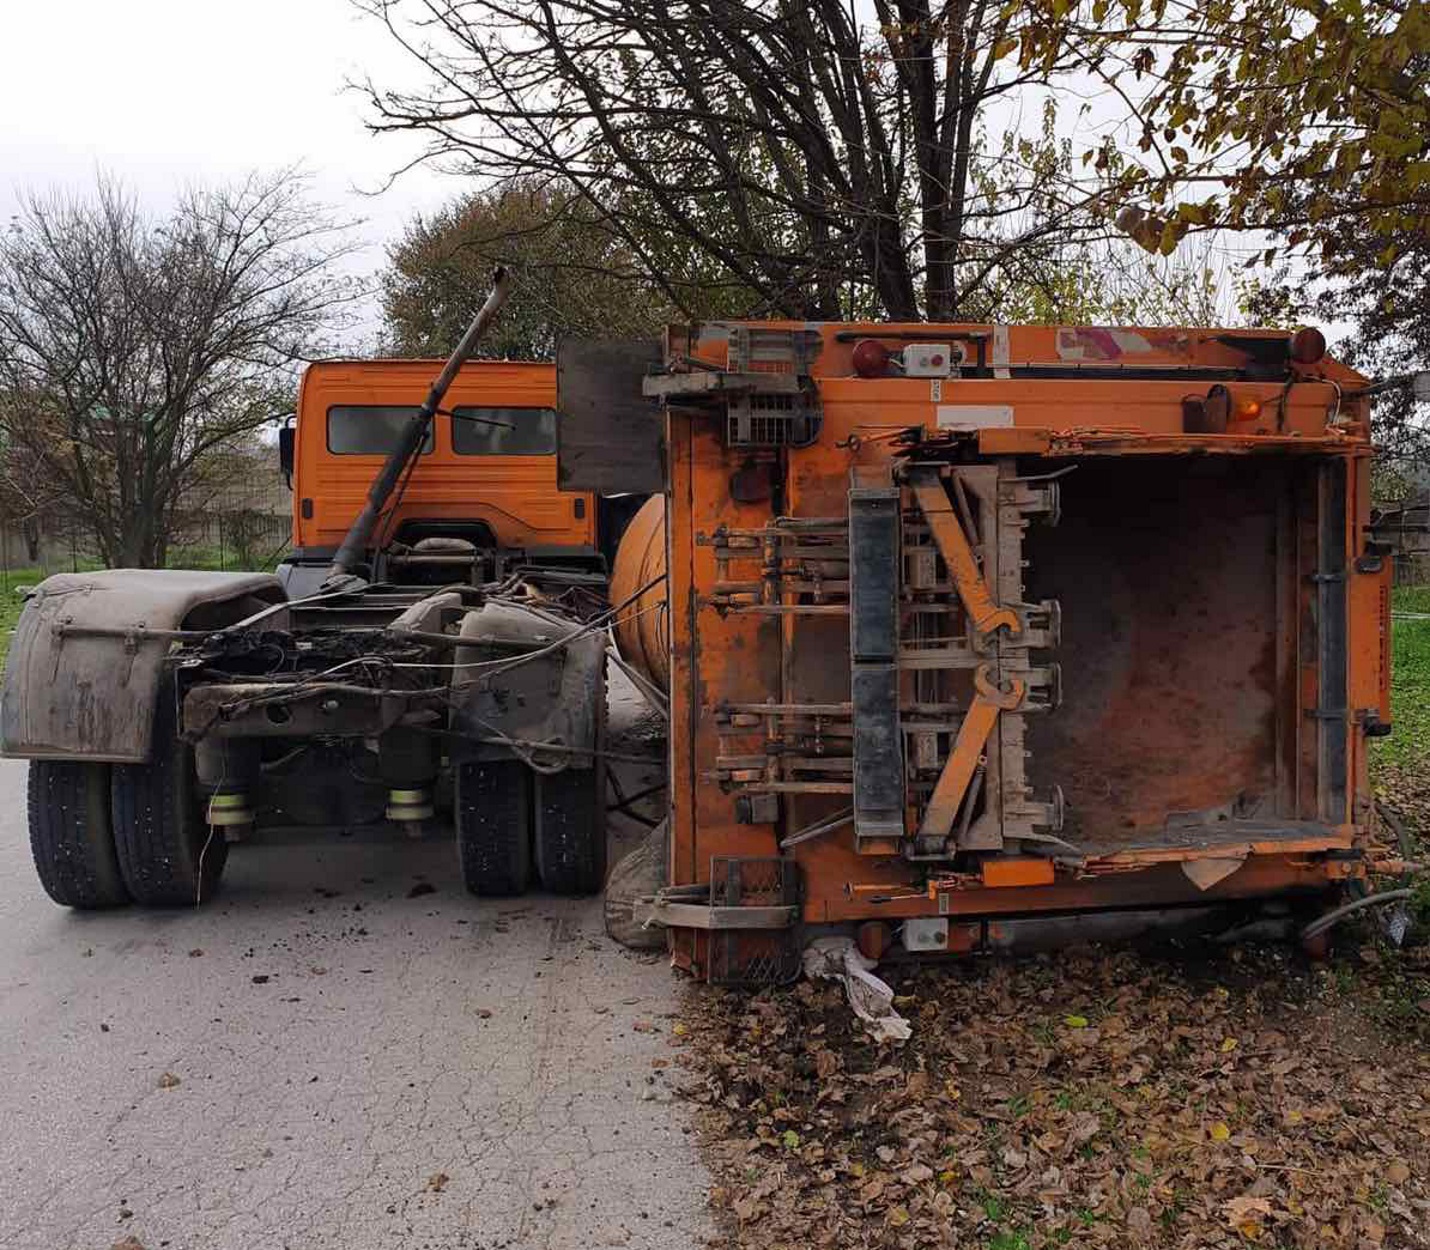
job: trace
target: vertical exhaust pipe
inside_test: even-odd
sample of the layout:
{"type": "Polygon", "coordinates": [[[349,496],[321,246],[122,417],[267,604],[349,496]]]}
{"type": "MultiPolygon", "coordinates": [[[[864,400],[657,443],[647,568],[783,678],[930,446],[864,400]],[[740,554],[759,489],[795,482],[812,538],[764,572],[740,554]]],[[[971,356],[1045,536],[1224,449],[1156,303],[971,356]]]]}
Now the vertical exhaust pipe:
{"type": "Polygon", "coordinates": [[[473,353],[510,293],[511,281],[505,268],[499,267],[494,271],[492,289],[433,383],[419,411],[411,418],[372,484],[364,508],[349,529],[325,577],[319,593],[343,590],[350,581],[354,590],[360,588],[351,572],[364,558],[383,510],[412,458],[418,454],[433,418],[462,365],[473,353]]]}

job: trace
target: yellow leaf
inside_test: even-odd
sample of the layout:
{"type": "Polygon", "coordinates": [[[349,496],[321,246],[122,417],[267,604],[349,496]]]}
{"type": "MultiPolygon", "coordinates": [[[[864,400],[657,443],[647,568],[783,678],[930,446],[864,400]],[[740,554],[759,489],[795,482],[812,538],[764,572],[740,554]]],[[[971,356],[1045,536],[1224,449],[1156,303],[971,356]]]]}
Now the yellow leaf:
{"type": "Polygon", "coordinates": [[[956,1183],[957,1179],[957,1171],[950,1169],[946,1169],[938,1174],[938,1180],[941,1185],[948,1187],[956,1183]]]}
{"type": "Polygon", "coordinates": [[[1223,1053],[1229,1053],[1235,1050],[1238,1045],[1238,1039],[1234,1037],[1226,1037],[1221,1044],[1220,1048],[1223,1053]]]}
{"type": "Polygon", "coordinates": [[[1263,1231],[1261,1225],[1251,1220],[1246,1220],[1238,1225],[1238,1230],[1244,1238],[1250,1241],[1255,1242],[1259,1240],[1263,1231]]]}
{"type": "Polygon", "coordinates": [[[1227,1141],[1231,1135],[1229,1127],[1226,1123],[1220,1121],[1213,1124],[1210,1129],[1210,1136],[1213,1141],[1222,1142],[1227,1141]]]}
{"type": "Polygon", "coordinates": [[[1086,1017],[1079,1015],[1069,1015],[1065,1017],[1065,1023],[1069,1028],[1080,1029],[1088,1027],[1089,1022],[1086,1017]]]}
{"type": "Polygon", "coordinates": [[[1163,225],[1156,249],[1162,255],[1171,255],[1175,250],[1178,243],[1187,230],[1186,224],[1181,222],[1169,220],[1163,225]]]}
{"type": "Polygon", "coordinates": [[[889,1211],[888,1220],[889,1224],[896,1227],[903,1226],[909,1222],[910,1216],[907,1208],[901,1205],[894,1207],[889,1211]]]}
{"type": "Polygon", "coordinates": [[[679,1037],[687,1035],[689,1031],[688,1026],[681,1022],[677,1022],[673,1027],[672,1031],[675,1036],[679,1037]]]}

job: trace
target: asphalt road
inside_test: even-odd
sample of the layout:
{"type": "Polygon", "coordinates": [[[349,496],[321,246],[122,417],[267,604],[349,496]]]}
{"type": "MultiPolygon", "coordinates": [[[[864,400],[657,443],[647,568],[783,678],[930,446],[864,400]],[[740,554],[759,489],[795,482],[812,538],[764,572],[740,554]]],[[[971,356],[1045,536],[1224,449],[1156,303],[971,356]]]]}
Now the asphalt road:
{"type": "Polygon", "coordinates": [[[628,1246],[680,1250],[710,1236],[704,1202],[709,1182],[668,1085],[679,1009],[679,985],[661,959],[628,953],[604,939],[598,900],[475,901],[462,891],[449,838],[410,842],[398,836],[256,841],[233,849],[219,900],[199,911],[75,914],[51,904],[30,866],[24,811],[25,764],[0,761],[0,1247],[103,1250],[131,1235],[148,1250],[270,1250],[628,1246]]]}

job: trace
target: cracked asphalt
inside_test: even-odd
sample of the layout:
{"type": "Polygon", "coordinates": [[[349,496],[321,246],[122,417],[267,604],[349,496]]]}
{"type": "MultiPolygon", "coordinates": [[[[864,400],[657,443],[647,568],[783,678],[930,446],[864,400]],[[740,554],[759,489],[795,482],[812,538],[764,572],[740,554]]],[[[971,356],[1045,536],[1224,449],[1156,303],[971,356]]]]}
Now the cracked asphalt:
{"type": "Polygon", "coordinates": [[[449,837],[410,842],[397,834],[296,840],[271,835],[233,848],[219,899],[200,911],[75,914],[55,906],[41,891],[30,863],[24,813],[25,764],[0,763],[0,1247],[105,1249],[131,1235],[148,1250],[481,1248],[700,1247],[713,1232],[704,1205],[709,1182],[665,1068],[651,1062],[670,1057],[680,989],[662,959],[628,953],[603,937],[600,900],[474,900],[462,890],[449,837]]]}

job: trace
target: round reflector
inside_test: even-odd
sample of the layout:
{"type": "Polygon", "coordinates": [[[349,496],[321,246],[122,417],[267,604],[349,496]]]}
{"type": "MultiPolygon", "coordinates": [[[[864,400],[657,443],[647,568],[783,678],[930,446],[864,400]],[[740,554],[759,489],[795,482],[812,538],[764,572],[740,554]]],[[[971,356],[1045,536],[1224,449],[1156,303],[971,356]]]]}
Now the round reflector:
{"type": "Polygon", "coordinates": [[[1320,361],[1326,353],[1326,341],[1322,331],[1312,327],[1302,327],[1293,334],[1290,341],[1290,359],[1296,363],[1303,365],[1313,365],[1320,361]]]}
{"type": "Polygon", "coordinates": [[[852,362],[855,371],[860,377],[869,378],[881,377],[887,375],[891,352],[875,339],[865,339],[859,341],[853,349],[852,362]]]}

